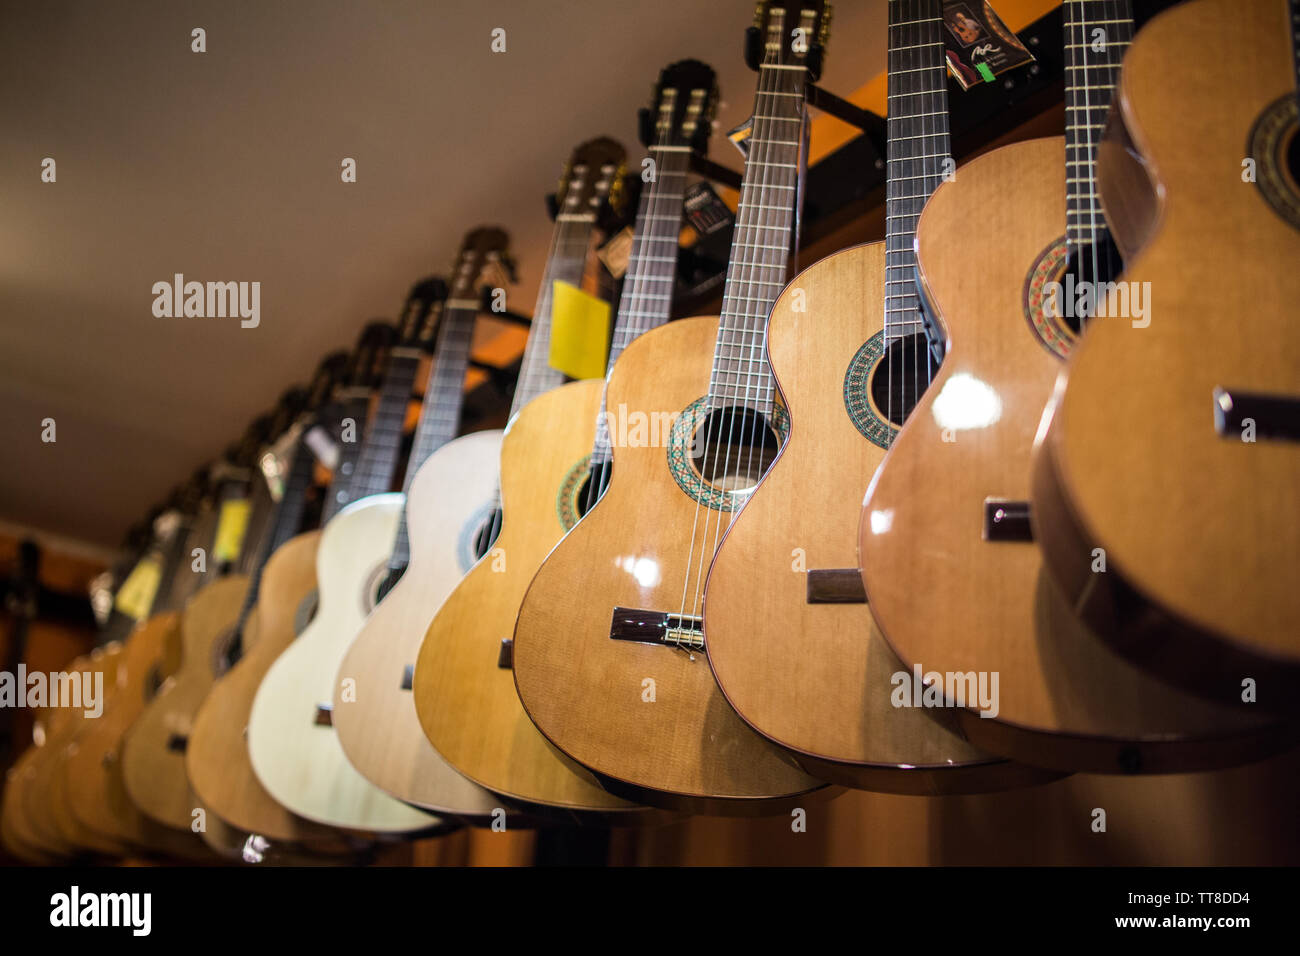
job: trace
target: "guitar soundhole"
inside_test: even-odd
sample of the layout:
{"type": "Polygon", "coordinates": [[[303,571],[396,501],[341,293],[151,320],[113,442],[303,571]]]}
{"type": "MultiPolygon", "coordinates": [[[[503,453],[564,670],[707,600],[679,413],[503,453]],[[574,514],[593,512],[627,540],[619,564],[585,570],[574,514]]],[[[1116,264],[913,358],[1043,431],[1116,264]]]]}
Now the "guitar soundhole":
{"type": "Polygon", "coordinates": [[[1297,127],[1291,126],[1289,133],[1289,137],[1286,149],[1286,159],[1285,168],[1289,181],[1288,185],[1294,193],[1300,193],[1300,132],[1297,127]]]}
{"type": "Polygon", "coordinates": [[[492,510],[476,532],[473,543],[473,553],[475,561],[480,559],[489,552],[500,531],[502,518],[502,511],[498,508],[492,510]]]}
{"type": "Polygon", "coordinates": [[[720,491],[733,493],[746,491],[754,487],[775,458],[780,448],[780,439],[764,415],[741,405],[710,411],[692,437],[690,457],[694,469],[708,483],[720,491]]]}
{"type": "Polygon", "coordinates": [[[612,462],[600,462],[588,474],[576,493],[574,499],[574,504],[579,518],[586,515],[603,494],[608,484],[612,466],[612,462]]]}
{"type": "MultiPolygon", "coordinates": [[[[1114,281],[1122,271],[1122,258],[1109,232],[1104,230],[1101,234],[1101,241],[1071,247],[1065,271],[1060,280],[1068,289],[1080,289],[1084,283],[1090,283],[1095,290],[1103,283],[1114,281]]],[[[1062,322],[1077,336],[1081,331],[1089,316],[1079,313],[1078,308],[1063,308],[1062,322]]],[[[1096,293],[1092,301],[1096,302],[1096,293]]]]}
{"type": "Polygon", "coordinates": [[[872,374],[870,385],[872,401],[879,413],[894,426],[901,427],[915,406],[921,394],[937,370],[929,351],[927,338],[922,334],[912,334],[897,339],[889,344],[872,374]]]}

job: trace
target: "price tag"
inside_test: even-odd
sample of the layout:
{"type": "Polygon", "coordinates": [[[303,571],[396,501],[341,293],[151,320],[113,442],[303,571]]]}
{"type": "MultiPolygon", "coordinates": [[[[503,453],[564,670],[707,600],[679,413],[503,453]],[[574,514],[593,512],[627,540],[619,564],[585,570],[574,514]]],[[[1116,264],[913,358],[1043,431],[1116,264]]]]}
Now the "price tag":
{"type": "Polygon", "coordinates": [[[228,563],[237,560],[241,552],[251,508],[251,502],[247,498],[222,501],[213,550],[213,559],[219,563],[228,563]]]}
{"type": "Polygon", "coordinates": [[[117,610],[139,621],[143,621],[151,611],[161,578],[161,565],[157,556],[149,555],[142,559],[133,569],[117,592],[115,599],[115,606],[117,610]]]}
{"type": "Polygon", "coordinates": [[[608,303],[565,282],[555,281],[553,287],[552,318],[549,364],[572,379],[604,378],[610,343],[610,307],[608,303]]]}

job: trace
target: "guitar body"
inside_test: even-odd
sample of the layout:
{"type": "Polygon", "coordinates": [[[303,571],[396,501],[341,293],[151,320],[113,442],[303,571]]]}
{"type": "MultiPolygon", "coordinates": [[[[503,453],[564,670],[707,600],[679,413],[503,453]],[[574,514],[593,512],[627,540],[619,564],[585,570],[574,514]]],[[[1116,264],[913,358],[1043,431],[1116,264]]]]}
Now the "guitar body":
{"type": "Polygon", "coordinates": [[[312,598],[316,586],[315,561],[320,532],[310,532],[295,537],[273,552],[263,570],[257,606],[244,631],[242,656],[227,673],[217,680],[196,715],[186,754],[187,775],[209,817],[216,816],[230,827],[274,841],[333,844],[339,840],[338,833],[294,816],[269,795],[253,772],[245,734],[254,697],[262,679],[280,653],[296,638],[295,618],[303,604],[312,598]]]}
{"type": "MultiPolygon", "coordinates": [[[[773,797],[794,797],[823,786],[797,769],[739,719],[724,699],[703,654],[609,638],[614,607],[678,611],[698,506],[673,480],[663,442],[649,441],[651,447],[615,447],[611,481],[604,496],[554,550],[534,578],[515,627],[515,678],[525,709],[554,745],[628,795],[661,805],[727,813],[757,811],[773,797]],[[644,701],[647,677],[654,680],[654,702],[644,701]]],[[[608,380],[607,407],[671,413],[684,410],[709,390],[709,362],[717,335],[718,319],[697,318],[677,321],[641,335],[626,348],[608,380]]],[[[597,413],[598,383],[588,421],[597,413]]]]}
{"type": "Polygon", "coordinates": [[[1147,25],[1127,54],[1118,90],[1119,122],[1110,129],[1146,159],[1146,199],[1122,194],[1133,182],[1126,149],[1102,147],[1102,197],[1122,248],[1134,247],[1134,229],[1143,243],[1120,280],[1150,283],[1149,326],[1136,328],[1126,317],[1091,322],[1071,356],[1036,455],[1032,497],[1036,527],[1049,566],[1071,601],[1121,651],[1163,678],[1193,688],[1219,703],[1240,702],[1246,678],[1256,681],[1259,707],[1295,710],[1297,699],[1290,689],[1300,677],[1300,596],[1295,570],[1300,541],[1300,442],[1269,436],[1264,414],[1243,408],[1235,411],[1256,423],[1261,435],[1250,441],[1245,423],[1229,421],[1222,435],[1215,427],[1216,388],[1290,400],[1289,410],[1271,413],[1294,424],[1300,392],[1300,327],[1294,317],[1300,294],[1300,191],[1285,164],[1285,147],[1295,132],[1295,91],[1286,3],[1201,0],[1165,12],[1147,25]],[[1214,48],[1216,69],[1205,71],[1190,50],[1214,48]],[[1255,182],[1243,182],[1245,158],[1256,160],[1255,182]],[[1097,547],[1105,551],[1105,573],[1093,573],[1097,547]]]}
{"type": "MultiPolygon", "coordinates": [[[[44,743],[32,749],[34,760],[24,771],[25,780],[23,792],[24,813],[33,833],[46,848],[67,854],[92,853],[120,856],[128,855],[131,850],[123,843],[82,826],[73,813],[69,791],[63,772],[64,764],[69,758],[69,750],[85,722],[84,711],[70,708],[50,712],[44,723],[44,743]]],[[[123,644],[115,641],[69,663],[67,670],[102,672],[105,704],[112,688],[116,687],[118,668],[122,658],[123,644]]]]}
{"type": "Polygon", "coordinates": [[[181,623],[182,662],[179,670],[163,685],[125,735],[122,750],[123,777],[130,799],[145,815],[162,824],[177,829],[190,829],[198,803],[185,772],[185,751],[195,715],[212,686],[221,656],[225,653],[249,583],[245,575],[233,575],[210,583],[187,604],[181,623]]]}
{"type": "Polygon", "coordinates": [[[272,797],[294,814],[327,825],[372,832],[408,832],[435,827],[440,821],[387,795],[361,776],[347,760],[329,719],[339,662],[373,606],[395,538],[403,503],[400,493],[368,496],[343,508],[323,529],[316,556],[319,605],[313,621],[280,654],[261,681],[248,718],[248,750],[255,774],[272,797]]]}
{"type": "Polygon", "coordinates": [[[885,443],[890,430],[866,388],[882,356],[885,260],[883,243],[855,246],[822,260],[800,274],[776,301],[768,323],[768,353],[791,420],[790,435],[779,456],[725,534],[712,565],[705,594],[704,631],[709,661],[729,705],[754,729],[792,754],[807,772],[833,782],[887,792],[927,794],[983,791],[1025,784],[1041,773],[980,751],[959,737],[949,713],[892,706],[893,675],[906,669],[884,642],[865,603],[809,603],[809,571],[840,569],[856,577],[858,564],[855,524],[861,511],[861,493],[886,452],[861,429],[885,443]],[[796,289],[817,307],[807,311],[792,307],[796,289]],[[846,404],[846,379],[852,377],[856,404],[846,404]]]}
{"type": "Polygon", "coordinates": [[[459,771],[487,789],[540,808],[627,816],[643,809],[605,792],[582,770],[556,751],[532,725],[520,704],[510,668],[498,666],[503,642],[512,636],[520,603],[536,570],[566,530],[557,501],[581,482],[592,444],[602,382],[584,379],[551,390],[530,401],[511,423],[503,438],[500,460],[502,515],[501,532],[491,551],[472,568],[448,596],[429,625],[417,658],[413,687],[417,714],[425,734],[439,753],[459,771]]]}
{"type": "Polygon", "coordinates": [[[3,802],[0,806],[0,840],[9,852],[25,862],[37,865],[57,865],[75,853],[76,849],[62,842],[55,843],[44,838],[30,822],[24,804],[26,791],[35,774],[34,762],[38,757],[39,748],[32,746],[23,753],[5,773],[3,802]]]}
{"type": "Polygon", "coordinates": [[[990,540],[985,537],[985,499],[1028,500],[1032,446],[1042,413],[1074,339],[1069,327],[1040,308],[1042,282],[1057,280],[1064,268],[1066,207],[1065,140],[1053,137],[1008,145],[975,159],[934,192],[918,224],[918,258],[922,284],[947,333],[947,356],[901,431],[870,488],[862,517],[860,554],[870,606],[894,652],[926,673],[998,673],[997,714],[982,718],[975,702],[954,709],[966,738],[992,752],[1056,770],[1103,773],[1196,771],[1256,760],[1284,743],[1278,728],[1245,706],[1219,707],[1165,685],[1124,660],[1085,626],[1044,573],[1040,551],[1032,540],[990,540]],[[987,238],[980,242],[952,241],[969,222],[981,221],[987,238]]]}
{"type": "Polygon", "coordinates": [[[176,612],[157,613],[135,629],[124,643],[113,691],[105,686],[106,701],[100,719],[83,719],[81,728],[68,750],[61,772],[73,817],[84,827],[109,839],[157,853],[203,859],[207,850],[194,833],[163,827],[141,814],[129,798],[123,777],[121,746],[124,735],[166,677],[178,670],[180,653],[180,614],[176,612]]]}
{"type": "Polygon", "coordinates": [[[411,686],[403,689],[404,672],[414,666],[425,631],[444,600],[475,561],[474,544],[482,525],[492,518],[503,432],[495,430],[470,434],[445,444],[420,467],[409,488],[407,506],[411,556],[406,571],[365,621],[344,656],[334,683],[333,728],[348,760],[371,783],[402,801],[443,814],[481,822],[503,801],[465,778],[435,751],[420,726],[411,686]],[[345,700],[340,690],[345,679],[353,680],[355,693],[345,700]]]}

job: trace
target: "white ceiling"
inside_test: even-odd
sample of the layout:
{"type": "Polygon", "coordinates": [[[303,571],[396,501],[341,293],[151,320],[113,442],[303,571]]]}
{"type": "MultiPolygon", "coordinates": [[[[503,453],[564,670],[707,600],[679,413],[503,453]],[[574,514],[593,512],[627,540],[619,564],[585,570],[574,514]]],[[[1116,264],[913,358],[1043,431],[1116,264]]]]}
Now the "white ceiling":
{"type": "MultiPolygon", "coordinates": [[[[723,101],[717,124],[725,131],[748,115],[754,79],[741,60],[742,34],[754,11],[750,0],[561,0],[229,2],[0,3],[0,427],[7,461],[0,468],[0,520],[98,546],[114,546],[128,525],[201,463],[215,455],[287,386],[308,376],[323,353],[350,345],[366,319],[394,315],[413,279],[448,269],[465,230],[485,222],[510,230],[521,269],[511,306],[530,313],[550,232],[542,201],[574,144],[598,134],[614,135],[639,159],[635,120],[661,67],[686,56],[706,60],[719,72],[723,101]],[[196,280],[261,281],[261,326],[247,331],[232,319],[160,319],[152,316],[152,285],[180,272],[196,280]],[[342,158],[358,160],[358,183],[340,183],[342,158]],[[57,184],[39,181],[43,157],[57,160],[57,184]],[[206,29],[207,53],[190,52],[192,28],[206,29]],[[507,53],[490,53],[490,32],[506,29],[507,53]],[[41,443],[41,420],[57,420],[57,443],[41,443]]],[[[884,68],[884,1],[862,0],[836,10],[824,86],[845,94],[884,68]]],[[[719,135],[711,154],[734,167],[739,160],[719,135]]]]}

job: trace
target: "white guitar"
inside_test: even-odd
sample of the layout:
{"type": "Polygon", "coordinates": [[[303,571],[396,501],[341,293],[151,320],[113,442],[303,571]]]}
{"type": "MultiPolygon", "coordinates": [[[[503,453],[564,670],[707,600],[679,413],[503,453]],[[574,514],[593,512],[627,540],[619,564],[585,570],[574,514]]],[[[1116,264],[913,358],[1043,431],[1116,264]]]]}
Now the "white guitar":
{"type": "Polygon", "coordinates": [[[403,833],[435,828],[443,822],[384,793],[358,773],[346,757],[332,725],[334,680],[341,658],[379,596],[396,534],[402,495],[388,494],[400,451],[404,419],[423,351],[430,345],[447,288],[440,280],[426,280],[413,289],[403,313],[397,346],[390,351],[376,409],[371,416],[348,493],[352,501],[330,519],[322,531],[317,554],[318,609],[312,621],[266,672],[253,701],[247,731],[249,755],[256,777],[275,800],[295,814],[318,823],[377,833],[403,833]]]}
{"type": "Polygon", "coordinates": [[[496,500],[502,430],[479,431],[457,439],[470,344],[478,304],[473,294],[481,275],[504,259],[508,236],[499,229],[477,229],[465,238],[442,320],[432,371],[407,470],[405,516],[401,515],[401,496],[389,495],[367,499],[375,524],[376,541],[397,539],[389,559],[390,576],[398,579],[357,633],[341,663],[334,685],[333,727],[352,766],[375,785],[407,803],[481,823],[504,801],[461,775],[431,745],[419,722],[411,689],[413,667],[430,620],[469,567],[489,549],[501,522],[496,500]]]}

